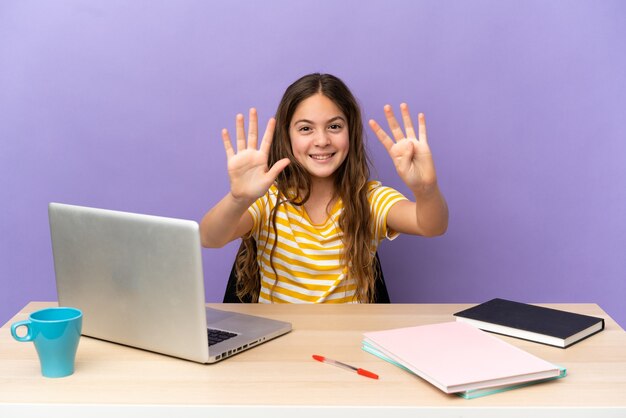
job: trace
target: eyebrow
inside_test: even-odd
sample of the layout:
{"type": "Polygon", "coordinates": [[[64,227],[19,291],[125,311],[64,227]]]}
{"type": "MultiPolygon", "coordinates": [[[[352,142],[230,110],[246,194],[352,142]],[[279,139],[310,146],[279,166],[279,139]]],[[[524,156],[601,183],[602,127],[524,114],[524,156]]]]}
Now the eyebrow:
{"type": "MultiPolygon", "coordinates": [[[[345,123],[346,121],[344,117],[340,116],[336,116],[325,122],[327,124],[340,120],[344,122],[345,123]]],[[[295,125],[299,123],[303,123],[314,124],[314,122],[310,120],[305,119],[301,119],[294,122],[293,121],[293,125],[295,125]]]]}

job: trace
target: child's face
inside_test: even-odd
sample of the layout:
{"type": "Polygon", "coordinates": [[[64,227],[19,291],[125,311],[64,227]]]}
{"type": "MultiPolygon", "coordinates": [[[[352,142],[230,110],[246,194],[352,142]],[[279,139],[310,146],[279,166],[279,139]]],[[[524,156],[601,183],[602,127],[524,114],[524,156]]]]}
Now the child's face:
{"type": "Polygon", "coordinates": [[[309,174],[316,178],[331,178],[347,156],[349,148],[349,137],[346,117],[332,100],[323,95],[318,93],[306,99],[299,104],[291,120],[289,129],[292,151],[297,161],[305,167],[309,174]]]}

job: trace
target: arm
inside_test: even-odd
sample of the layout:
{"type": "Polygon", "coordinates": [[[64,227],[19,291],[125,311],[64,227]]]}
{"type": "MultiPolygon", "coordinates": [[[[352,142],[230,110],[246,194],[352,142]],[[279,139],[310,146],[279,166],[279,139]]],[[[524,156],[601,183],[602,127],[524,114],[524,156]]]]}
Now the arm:
{"type": "Polygon", "coordinates": [[[446,201],[438,188],[430,195],[419,196],[415,195],[415,202],[407,201],[406,200],[398,202],[391,207],[388,214],[387,221],[388,227],[395,231],[402,233],[432,237],[442,235],[446,232],[448,223],[448,211],[446,201]]]}
{"type": "Polygon", "coordinates": [[[370,126],[388,152],[393,161],[399,175],[412,192],[416,202],[405,201],[399,202],[392,206],[387,217],[387,223],[389,227],[398,232],[426,236],[436,236],[445,233],[448,223],[448,209],[445,199],[438,186],[436,173],[431,152],[427,141],[425,119],[424,115],[420,113],[418,117],[418,128],[419,140],[414,131],[407,104],[400,105],[406,133],[405,135],[398,123],[389,105],[385,105],[385,114],[394,138],[392,140],[374,119],[369,121],[370,126]]]}
{"type": "Polygon", "coordinates": [[[200,230],[202,245],[206,247],[222,247],[229,242],[240,237],[249,232],[253,225],[253,219],[247,210],[257,199],[265,194],[278,175],[289,163],[289,159],[285,158],[277,162],[269,170],[267,164],[275,123],[273,118],[269,121],[259,149],[257,149],[258,130],[256,109],[250,109],[250,124],[247,144],[245,139],[244,120],[243,115],[239,114],[236,119],[237,151],[234,150],[227,129],[222,130],[222,137],[227,157],[227,163],[231,190],[221,201],[205,214],[200,224],[200,230]]]}
{"type": "Polygon", "coordinates": [[[243,202],[239,201],[229,192],[223,199],[205,214],[200,224],[200,229],[202,245],[209,248],[220,248],[232,241],[244,235],[250,231],[253,225],[253,220],[251,215],[247,212],[247,208],[252,204],[247,205],[243,202]]]}

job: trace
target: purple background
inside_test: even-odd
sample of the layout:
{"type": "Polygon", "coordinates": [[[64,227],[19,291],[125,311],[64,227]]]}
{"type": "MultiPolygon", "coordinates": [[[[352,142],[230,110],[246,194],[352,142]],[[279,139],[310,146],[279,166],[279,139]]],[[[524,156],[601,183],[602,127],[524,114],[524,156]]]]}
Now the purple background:
{"type": "MultiPolygon", "coordinates": [[[[2,0],[0,12],[0,324],[31,300],[56,300],[47,211],[48,202],[53,201],[197,220],[228,191],[220,128],[234,128],[234,115],[256,105],[263,123],[272,115],[286,86],[300,76],[315,71],[330,72],[344,79],[359,99],[366,118],[383,119],[382,106],[408,101],[414,114],[424,111],[442,188],[448,200],[451,216],[448,234],[434,239],[404,236],[381,247],[380,255],[393,302],[481,302],[496,296],[529,302],[596,302],[625,327],[626,212],[626,2],[620,1],[258,1],[54,1],[2,0]]],[[[207,300],[220,302],[237,244],[204,252],[207,300]]],[[[374,177],[407,193],[382,145],[369,133],[368,146],[375,164],[374,177]]]]}

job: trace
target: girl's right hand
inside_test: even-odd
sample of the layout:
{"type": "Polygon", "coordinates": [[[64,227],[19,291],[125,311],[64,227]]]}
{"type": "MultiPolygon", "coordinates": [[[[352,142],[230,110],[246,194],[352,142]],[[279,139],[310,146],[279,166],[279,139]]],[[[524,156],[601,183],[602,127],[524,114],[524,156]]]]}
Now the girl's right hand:
{"type": "Polygon", "coordinates": [[[268,122],[259,150],[257,149],[258,135],[257,109],[251,108],[249,114],[250,123],[247,143],[245,138],[244,119],[243,114],[238,114],[236,118],[236,153],[233,148],[227,128],[222,130],[222,137],[227,157],[227,164],[232,196],[236,199],[251,204],[266,193],[279,174],[291,161],[287,158],[281,159],[268,169],[268,163],[269,153],[275,127],[275,119],[271,118],[268,122]]]}

